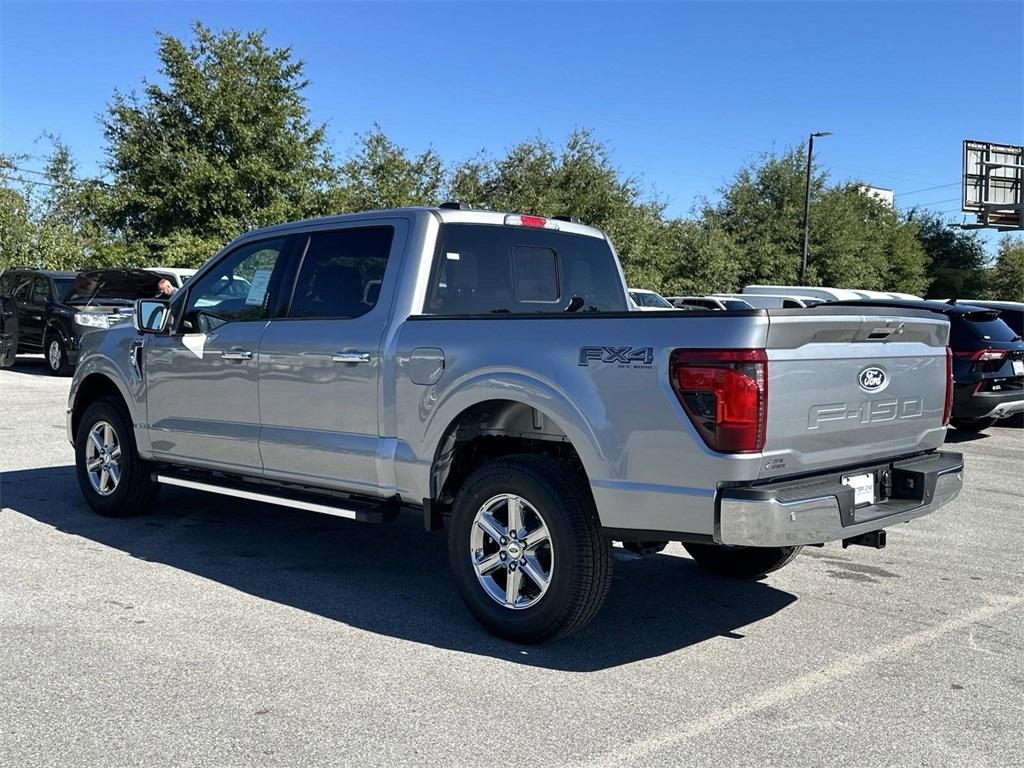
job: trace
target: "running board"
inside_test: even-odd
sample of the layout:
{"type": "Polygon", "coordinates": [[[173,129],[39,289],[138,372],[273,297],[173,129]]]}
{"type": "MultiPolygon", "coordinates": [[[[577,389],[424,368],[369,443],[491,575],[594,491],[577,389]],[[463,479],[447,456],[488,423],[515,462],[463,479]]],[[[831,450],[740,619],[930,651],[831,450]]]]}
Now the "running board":
{"type": "Polygon", "coordinates": [[[203,481],[166,474],[157,473],[152,476],[157,483],[196,490],[248,500],[308,511],[369,523],[382,523],[394,517],[399,505],[386,501],[376,504],[361,504],[348,499],[344,500],[351,506],[341,506],[330,499],[304,493],[291,496],[269,494],[253,490],[250,484],[225,480],[216,483],[203,481]]]}

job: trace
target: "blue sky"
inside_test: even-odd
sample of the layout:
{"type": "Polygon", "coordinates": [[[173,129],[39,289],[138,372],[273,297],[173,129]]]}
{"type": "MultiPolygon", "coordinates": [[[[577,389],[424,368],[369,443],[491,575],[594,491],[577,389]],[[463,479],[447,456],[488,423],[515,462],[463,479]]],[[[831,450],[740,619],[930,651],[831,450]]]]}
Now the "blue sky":
{"type": "Polygon", "coordinates": [[[104,140],[97,120],[115,89],[128,90],[157,75],[154,30],[185,35],[194,18],[214,27],[264,28],[274,46],[290,46],[307,64],[309,103],[314,119],[327,122],[330,144],[342,154],[376,121],[399,143],[418,151],[431,145],[451,162],[485,150],[496,155],[523,138],[540,135],[557,142],[575,127],[589,127],[612,148],[614,163],[669,201],[669,212],[683,215],[759,152],[795,145],[811,130],[832,130],[835,135],[816,143],[816,156],[840,179],[856,177],[896,191],[898,205],[923,204],[957,218],[963,138],[1024,143],[1024,3],[892,2],[544,3],[156,3],[2,2],[0,11],[0,152],[32,151],[41,132],[53,131],[70,144],[85,175],[101,170],[104,140]]]}

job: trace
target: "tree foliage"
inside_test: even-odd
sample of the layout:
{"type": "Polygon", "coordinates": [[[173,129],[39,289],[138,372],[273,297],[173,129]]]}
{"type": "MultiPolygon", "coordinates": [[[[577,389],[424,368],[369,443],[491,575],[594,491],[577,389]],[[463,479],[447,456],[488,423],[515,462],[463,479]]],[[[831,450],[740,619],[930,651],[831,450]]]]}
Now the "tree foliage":
{"type": "MultiPolygon", "coordinates": [[[[433,148],[411,153],[375,124],[339,162],[326,144],[325,127],[311,121],[306,103],[304,67],[289,48],[269,47],[263,32],[213,31],[198,22],[187,39],[158,34],[159,82],[144,82],[141,94],[116,92],[101,122],[107,145],[107,180],[79,180],[70,151],[56,138],[36,183],[0,183],[0,266],[18,263],[67,268],[124,265],[190,266],[199,264],[235,236],[253,227],[320,214],[438,203],[447,197],[490,209],[576,217],[607,232],[618,250],[629,285],[671,293],[731,292],[748,283],[796,284],[801,256],[806,154],[804,147],[764,155],[739,170],[692,218],[670,218],[664,201],[614,164],[610,149],[587,130],[576,131],[559,145],[541,137],[523,141],[497,156],[480,155],[449,166],[433,148]]],[[[983,296],[990,273],[992,295],[1020,296],[1021,241],[1004,240],[995,269],[987,269],[980,238],[952,228],[928,212],[904,215],[863,194],[858,182],[832,183],[826,171],[816,168],[811,181],[811,232],[806,283],[949,296],[983,296]]],[[[13,169],[18,158],[0,156],[0,171],[13,169]]]]}
{"type": "Polygon", "coordinates": [[[387,137],[378,125],[374,125],[372,130],[360,138],[358,151],[341,165],[338,183],[329,194],[331,212],[363,211],[406,206],[437,204],[443,192],[445,181],[445,169],[440,156],[430,148],[414,157],[387,137]]]}
{"type": "Polygon", "coordinates": [[[989,298],[997,300],[1024,302],[1024,238],[1006,235],[1000,240],[995,264],[989,276],[989,298]]]}
{"type": "Polygon", "coordinates": [[[917,239],[927,255],[926,273],[929,281],[926,297],[943,299],[980,297],[986,293],[986,258],[982,242],[976,233],[958,229],[949,225],[939,216],[929,212],[919,213],[913,210],[909,215],[918,225],[917,239]]]}
{"type": "Polygon", "coordinates": [[[120,234],[129,246],[140,242],[153,258],[166,262],[195,265],[213,253],[210,248],[250,228],[316,214],[324,209],[326,188],[333,182],[335,170],[325,143],[325,128],[310,121],[304,95],[303,62],[293,59],[290,50],[268,48],[262,33],[215,32],[196,22],[190,43],[166,34],[159,35],[158,55],[165,84],[146,82],[143,95],[116,93],[102,124],[108,145],[108,169],[114,181],[100,211],[109,227],[120,234]]]}
{"type": "MultiPolygon", "coordinates": [[[[812,172],[809,251],[806,284],[918,293],[926,287],[925,254],[914,237],[918,227],[878,200],[863,193],[859,182],[830,185],[827,172],[812,172]]],[[[717,224],[731,240],[738,263],[738,283],[797,284],[802,253],[804,203],[806,191],[806,149],[801,147],[780,154],[768,154],[739,171],[732,181],[720,190],[721,198],[717,204],[704,206],[704,219],[717,224]]]]}

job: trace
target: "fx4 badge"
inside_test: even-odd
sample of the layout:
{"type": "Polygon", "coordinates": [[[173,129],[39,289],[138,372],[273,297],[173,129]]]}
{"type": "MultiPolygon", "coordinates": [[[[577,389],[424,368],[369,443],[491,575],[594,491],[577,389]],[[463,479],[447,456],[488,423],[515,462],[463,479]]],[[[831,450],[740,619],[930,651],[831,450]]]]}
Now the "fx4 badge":
{"type": "Polygon", "coordinates": [[[620,368],[628,367],[637,368],[651,368],[653,364],[654,353],[652,347],[607,347],[590,346],[579,348],[578,366],[588,366],[592,363],[613,364],[620,368]]]}

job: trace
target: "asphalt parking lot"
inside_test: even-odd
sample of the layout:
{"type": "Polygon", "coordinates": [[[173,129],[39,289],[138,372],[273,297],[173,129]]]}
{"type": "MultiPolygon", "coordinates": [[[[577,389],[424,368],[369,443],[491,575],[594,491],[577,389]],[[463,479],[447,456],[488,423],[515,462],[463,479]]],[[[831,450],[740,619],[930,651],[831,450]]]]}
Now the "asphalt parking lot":
{"type": "Polygon", "coordinates": [[[619,549],[612,593],[598,620],[574,639],[537,648],[511,645],[485,634],[464,610],[448,575],[443,536],[423,534],[418,518],[377,527],[174,489],[164,493],[154,514],[125,520],[96,518],[79,498],[63,421],[69,380],[49,377],[41,359],[25,358],[0,378],[0,766],[480,765],[607,766],[1022,766],[1024,755],[1024,429],[1002,426],[979,436],[951,432],[951,442],[968,457],[965,491],[953,504],[925,519],[891,530],[887,550],[809,548],[789,567],[754,584],[707,577],[674,545],[660,555],[639,559],[619,549]]]}

